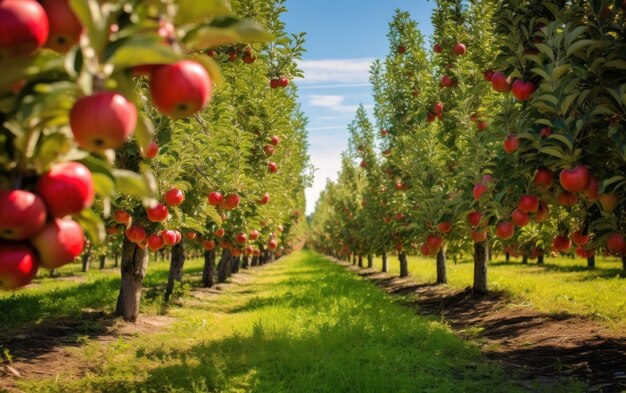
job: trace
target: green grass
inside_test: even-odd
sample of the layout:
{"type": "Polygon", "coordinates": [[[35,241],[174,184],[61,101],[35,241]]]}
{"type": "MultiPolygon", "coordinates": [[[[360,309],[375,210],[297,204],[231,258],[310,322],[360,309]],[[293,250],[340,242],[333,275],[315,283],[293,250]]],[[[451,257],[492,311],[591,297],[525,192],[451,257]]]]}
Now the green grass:
{"type": "MultiPolygon", "coordinates": [[[[587,269],[585,260],[560,257],[558,258],[546,258],[546,262],[542,267],[534,262],[524,265],[518,260],[507,263],[501,260],[489,262],[488,274],[490,289],[503,291],[510,294],[518,301],[529,301],[535,308],[552,313],[560,313],[565,312],[589,317],[606,322],[611,325],[626,326],[626,275],[622,269],[621,261],[616,258],[597,258],[595,270],[587,269]]],[[[473,263],[466,258],[455,265],[450,258],[447,264],[449,286],[463,288],[473,285],[473,263]]],[[[420,282],[436,282],[436,270],[435,259],[415,256],[408,257],[410,275],[420,282]]],[[[399,274],[399,264],[396,257],[389,256],[390,274],[399,274]]],[[[375,268],[380,269],[382,264],[381,259],[375,259],[375,268]]]]}
{"type": "Polygon", "coordinates": [[[232,286],[219,295],[210,297],[188,294],[182,306],[169,309],[176,321],[167,331],[119,340],[112,344],[91,342],[75,350],[75,354],[92,367],[90,373],[81,379],[71,379],[71,371],[54,379],[36,382],[21,381],[19,387],[30,392],[335,392],[520,392],[528,391],[567,392],[583,391],[583,387],[572,383],[543,385],[521,384],[497,366],[486,362],[475,346],[458,338],[444,325],[420,316],[396,303],[399,299],[385,294],[376,287],[312,252],[303,251],[254,271],[241,273],[247,279],[243,284],[232,286]]]}

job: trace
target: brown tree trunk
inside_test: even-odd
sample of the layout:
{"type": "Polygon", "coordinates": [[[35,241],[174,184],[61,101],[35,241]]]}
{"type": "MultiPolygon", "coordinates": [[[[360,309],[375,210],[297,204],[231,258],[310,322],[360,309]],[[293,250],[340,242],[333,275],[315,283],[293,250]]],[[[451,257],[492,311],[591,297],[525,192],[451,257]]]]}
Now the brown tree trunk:
{"type": "Polygon", "coordinates": [[[209,288],[213,286],[214,282],[215,269],[215,260],[216,254],[214,249],[210,251],[205,251],[204,255],[205,263],[204,261],[203,274],[202,280],[204,288],[209,288]]]}
{"type": "Polygon", "coordinates": [[[527,264],[528,262],[528,257],[525,255],[523,255],[522,260],[522,264],[527,264]]]}
{"type": "Polygon", "coordinates": [[[56,270],[57,269],[50,269],[49,273],[49,277],[52,278],[55,276],[56,270]]]}
{"type": "Polygon", "coordinates": [[[445,248],[441,247],[437,254],[436,260],[437,274],[437,284],[447,284],[446,260],[445,248]]]}
{"type": "Polygon", "coordinates": [[[510,254],[509,252],[505,252],[505,262],[508,263],[510,262],[510,254]]]}
{"type": "Polygon", "coordinates": [[[226,282],[229,275],[230,269],[231,252],[227,249],[224,249],[219,263],[218,262],[217,272],[218,282],[221,283],[226,282]]]}
{"type": "Polygon", "coordinates": [[[231,273],[234,274],[235,274],[239,272],[240,266],[241,257],[232,257],[231,260],[231,273]]]}
{"type": "Polygon", "coordinates": [[[99,257],[99,267],[101,270],[105,268],[106,259],[106,255],[102,255],[100,256],[99,257]]]}
{"type": "Polygon", "coordinates": [[[172,246],[172,250],[170,262],[170,267],[167,286],[166,287],[165,295],[164,296],[165,302],[169,302],[174,289],[175,281],[181,281],[182,279],[185,258],[183,242],[181,242],[172,246]]]}
{"type": "Polygon", "coordinates": [[[587,267],[591,269],[595,269],[596,266],[595,261],[595,255],[590,256],[592,257],[587,258],[587,267]]]}
{"type": "Polygon", "coordinates": [[[259,257],[255,256],[254,255],[251,262],[251,266],[256,266],[258,265],[259,257]]]}
{"type": "Polygon", "coordinates": [[[626,255],[622,256],[622,258],[623,270],[626,271],[626,255]]]}
{"type": "Polygon", "coordinates": [[[538,257],[537,264],[541,265],[544,264],[544,255],[539,255],[538,257]]]}
{"type": "Polygon", "coordinates": [[[355,265],[356,265],[356,258],[357,260],[356,254],[352,254],[352,264],[355,265]]]}
{"type": "Polygon", "coordinates": [[[362,255],[359,255],[358,258],[358,266],[359,268],[363,268],[363,259],[362,255]]]}
{"type": "Polygon", "coordinates": [[[91,249],[91,245],[89,245],[83,255],[82,260],[82,272],[89,272],[90,266],[91,249]]]}
{"type": "Polygon", "coordinates": [[[387,255],[386,253],[382,253],[382,272],[388,272],[388,260],[387,255]]]}
{"type": "Polygon", "coordinates": [[[134,322],[138,316],[143,282],[147,270],[148,260],[148,255],[145,250],[139,247],[124,237],[121,258],[121,285],[116,307],[115,315],[121,316],[127,321],[134,322]]]}
{"type": "Polygon", "coordinates": [[[114,252],[114,260],[115,260],[114,264],[114,268],[120,267],[119,266],[119,254],[117,248],[116,248],[114,252]]]}
{"type": "Polygon", "coordinates": [[[368,254],[367,257],[368,264],[367,265],[368,268],[373,268],[373,256],[370,254],[368,254]]]}
{"type": "Polygon", "coordinates": [[[474,243],[474,278],[473,289],[474,293],[481,294],[485,294],[488,292],[487,279],[487,264],[489,252],[489,245],[488,239],[481,243],[474,243]]]}
{"type": "Polygon", "coordinates": [[[248,269],[250,265],[250,261],[251,257],[249,256],[245,256],[242,258],[242,262],[241,267],[243,269],[248,269]]]}
{"type": "Polygon", "coordinates": [[[399,253],[398,256],[400,264],[400,277],[407,277],[409,276],[408,265],[407,257],[405,253],[399,253]]]}

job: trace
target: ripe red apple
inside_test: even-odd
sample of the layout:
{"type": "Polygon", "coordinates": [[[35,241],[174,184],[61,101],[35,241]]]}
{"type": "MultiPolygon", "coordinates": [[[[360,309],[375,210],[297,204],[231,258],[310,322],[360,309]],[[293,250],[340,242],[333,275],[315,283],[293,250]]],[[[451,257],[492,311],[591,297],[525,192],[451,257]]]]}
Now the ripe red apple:
{"type": "Polygon", "coordinates": [[[176,231],[172,230],[163,230],[160,235],[163,241],[163,244],[167,246],[171,246],[177,243],[178,237],[176,233],[176,231]]]}
{"type": "Polygon", "coordinates": [[[223,200],[223,198],[222,194],[216,191],[209,193],[208,198],[209,204],[213,206],[217,206],[221,204],[223,200]]]}
{"type": "Polygon", "coordinates": [[[155,158],[158,154],[159,150],[159,146],[153,141],[150,141],[145,151],[144,151],[142,147],[141,151],[144,158],[151,159],[155,158]]]}
{"type": "Polygon", "coordinates": [[[545,138],[545,137],[549,137],[552,133],[552,131],[550,127],[543,127],[540,131],[540,137],[545,138]]]}
{"type": "Polygon", "coordinates": [[[428,245],[429,244],[424,243],[420,246],[420,249],[421,253],[425,256],[429,256],[431,255],[431,251],[428,245]]]}
{"type": "Polygon", "coordinates": [[[265,144],[263,148],[264,152],[267,156],[271,156],[275,154],[275,150],[274,146],[273,146],[269,144],[265,144]]]}
{"type": "Polygon", "coordinates": [[[509,154],[513,154],[515,152],[519,149],[519,141],[516,135],[514,134],[509,134],[503,143],[503,145],[505,152],[509,154]]]}
{"type": "Polygon", "coordinates": [[[433,106],[433,112],[436,114],[440,114],[443,112],[444,108],[444,104],[441,102],[436,102],[433,106]]]}
{"type": "Polygon", "coordinates": [[[606,194],[601,194],[598,198],[603,210],[606,212],[613,212],[616,208],[620,200],[619,196],[615,194],[608,194],[604,193],[606,194]]]}
{"type": "Polygon", "coordinates": [[[114,213],[113,217],[114,221],[120,224],[128,224],[130,220],[130,217],[129,213],[124,210],[118,210],[114,213]]]}
{"type": "Polygon", "coordinates": [[[120,148],[135,130],[137,122],[137,110],[134,104],[118,93],[110,91],[106,91],[83,97],[76,101],[70,112],[70,126],[77,143],[81,148],[91,151],[100,151],[106,149],[115,149],[120,148]]]}
{"type": "Polygon", "coordinates": [[[563,191],[558,194],[557,199],[557,203],[563,206],[573,206],[578,202],[578,198],[575,194],[568,191],[563,191]]]}
{"type": "Polygon", "coordinates": [[[438,251],[441,247],[443,243],[443,239],[440,236],[436,235],[429,235],[427,238],[426,243],[431,251],[434,252],[438,251]]]}
{"type": "Polygon", "coordinates": [[[278,169],[278,167],[276,163],[274,162],[269,162],[268,165],[268,169],[270,172],[271,173],[276,173],[278,169]]]}
{"type": "Polygon", "coordinates": [[[571,239],[574,243],[575,244],[579,246],[583,246],[587,244],[588,243],[590,239],[590,235],[583,235],[582,230],[578,230],[574,231],[571,235],[571,239]]]}
{"type": "Polygon", "coordinates": [[[209,251],[213,250],[216,246],[216,245],[215,241],[211,240],[206,240],[202,242],[202,244],[203,248],[207,251],[209,251]]]}
{"type": "Polygon", "coordinates": [[[270,138],[270,143],[275,146],[277,146],[280,142],[280,138],[277,136],[275,135],[270,138]]]}
{"type": "Polygon", "coordinates": [[[437,230],[441,233],[447,234],[448,233],[452,230],[452,223],[448,221],[443,221],[438,224],[437,225],[437,230]]]}
{"type": "Polygon", "coordinates": [[[534,218],[534,221],[539,223],[547,221],[549,217],[550,213],[549,206],[541,200],[537,211],[534,218]]]}
{"type": "Polygon", "coordinates": [[[268,203],[269,203],[270,199],[270,195],[269,193],[265,193],[259,201],[259,204],[264,205],[268,203]]]}
{"type": "Polygon", "coordinates": [[[485,184],[479,183],[475,185],[473,189],[473,195],[475,200],[479,200],[484,193],[488,191],[488,187],[485,184]]]}
{"type": "Polygon", "coordinates": [[[273,239],[268,242],[268,247],[270,250],[274,250],[276,249],[278,245],[276,241],[276,240],[273,239]]]}
{"type": "Polygon", "coordinates": [[[582,192],[581,191],[581,195],[590,201],[594,201],[598,199],[599,197],[599,193],[600,183],[598,178],[594,176],[591,176],[587,189],[582,192]]]}
{"type": "Polygon", "coordinates": [[[466,46],[462,43],[456,43],[456,44],[453,48],[453,50],[452,50],[454,54],[460,56],[465,54],[466,52],[466,46]]]}
{"type": "Polygon", "coordinates": [[[249,239],[252,241],[254,241],[258,239],[260,234],[258,230],[255,229],[255,230],[250,231],[249,235],[249,239]]]}
{"type": "Polygon", "coordinates": [[[225,234],[225,232],[224,228],[218,228],[214,233],[214,235],[218,238],[222,238],[225,234]]]}
{"type": "Polygon", "coordinates": [[[426,118],[427,122],[431,122],[435,120],[437,116],[436,114],[432,112],[428,112],[426,118]]]}
{"type": "Polygon", "coordinates": [[[283,87],[287,87],[289,84],[289,79],[285,76],[283,76],[279,78],[279,86],[285,88],[283,87]]]}
{"type": "Polygon", "coordinates": [[[238,243],[242,244],[247,242],[247,235],[244,233],[238,233],[235,237],[235,241],[238,243]]]}
{"type": "Polygon", "coordinates": [[[492,82],[492,86],[495,91],[502,92],[507,92],[511,91],[511,87],[510,80],[503,72],[498,71],[498,72],[493,73],[491,81],[492,82]]]}
{"type": "Polygon", "coordinates": [[[566,168],[561,171],[559,178],[561,186],[566,190],[574,193],[581,192],[587,189],[589,185],[590,181],[590,175],[589,171],[586,166],[582,165],[578,165],[571,169],[566,168]]]}
{"type": "Polygon", "coordinates": [[[152,222],[161,222],[168,218],[169,212],[168,208],[164,205],[159,203],[154,206],[147,208],[146,211],[148,219],[152,222]]]}
{"type": "Polygon", "coordinates": [[[280,86],[280,80],[278,79],[271,79],[270,82],[270,87],[273,89],[279,88],[280,86]]]}
{"type": "Polygon", "coordinates": [[[41,232],[31,239],[31,243],[38,253],[40,265],[48,269],[55,269],[72,262],[77,257],[83,252],[85,242],[83,230],[77,222],[69,219],[55,219],[47,224],[41,232]]]}
{"type": "Polygon", "coordinates": [[[433,49],[434,52],[440,54],[438,53],[442,53],[442,48],[439,43],[435,43],[433,49]]]}
{"type": "Polygon", "coordinates": [[[37,184],[37,193],[41,196],[45,203],[49,214],[55,217],[63,217],[70,214],[78,213],[84,209],[90,207],[94,201],[95,193],[94,179],[88,168],[81,164],[76,162],[55,163],[47,173],[40,177],[37,184]]]}
{"type": "Polygon", "coordinates": [[[587,259],[593,256],[595,252],[595,250],[593,249],[587,250],[583,247],[582,246],[578,246],[576,249],[576,254],[580,257],[586,259],[587,259]]]}
{"type": "Polygon", "coordinates": [[[145,229],[141,226],[137,224],[133,224],[132,226],[128,228],[125,232],[125,234],[129,241],[130,241],[134,243],[139,243],[144,241],[146,237],[146,233],[145,229]]]}
{"type": "Polygon", "coordinates": [[[147,239],[147,245],[150,250],[154,252],[160,250],[164,245],[164,241],[163,239],[160,235],[156,234],[151,234],[147,239]]]}
{"type": "Polygon", "coordinates": [[[229,194],[224,197],[223,203],[222,201],[221,206],[224,210],[225,210],[229,211],[234,209],[239,205],[240,199],[239,195],[237,194],[229,194]]]}
{"type": "Polygon", "coordinates": [[[456,82],[455,78],[453,78],[447,75],[443,75],[445,76],[442,76],[441,81],[440,83],[442,87],[447,87],[445,88],[452,87],[456,84],[456,82]]]}
{"type": "Polygon", "coordinates": [[[384,137],[388,135],[388,131],[386,129],[382,129],[380,132],[381,137],[384,137]]]}
{"type": "Polygon", "coordinates": [[[175,230],[174,232],[176,236],[176,240],[174,244],[177,244],[181,242],[182,240],[182,234],[178,231],[175,230]]]}
{"type": "Polygon", "coordinates": [[[476,122],[477,129],[478,131],[482,131],[486,129],[489,125],[487,122],[480,120],[476,122]]]}
{"type": "Polygon", "coordinates": [[[169,190],[164,194],[164,200],[167,205],[172,206],[177,206],[181,204],[184,200],[184,194],[180,190],[176,188],[173,188],[169,190]]]}
{"type": "MultiPolygon", "coordinates": [[[[17,289],[28,284],[35,278],[38,268],[37,258],[33,250],[29,247],[20,243],[6,243],[0,242],[0,289],[7,290],[17,289]]],[[[2,4],[0,1],[0,12],[2,12],[2,4]]],[[[0,22],[3,16],[0,13],[0,22]]]]}
{"type": "Polygon", "coordinates": [[[490,69],[483,72],[483,76],[485,81],[491,82],[494,74],[494,72],[490,69]]]}
{"type": "Polygon", "coordinates": [[[535,92],[536,88],[533,82],[529,81],[525,82],[520,79],[518,79],[513,82],[511,90],[516,99],[520,101],[525,101],[529,99],[531,95],[535,92]]]}
{"type": "Polygon", "coordinates": [[[566,252],[570,249],[571,245],[571,241],[570,240],[567,236],[559,235],[553,239],[553,246],[554,250],[561,252],[566,252]]]}
{"type": "Polygon", "coordinates": [[[481,213],[477,211],[472,211],[474,212],[469,213],[467,217],[468,222],[471,226],[476,227],[479,225],[482,219],[482,215],[481,213]]]}
{"type": "Polygon", "coordinates": [[[404,218],[404,214],[400,212],[399,212],[395,214],[395,219],[398,221],[400,221],[404,218]]]}
{"type": "Polygon", "coordinates": [[[207,105],[211,98],[212,92],[212,81],[206,69],[199,63],[189,60],[183,60],[173,64],[160,66],[153,71],[150,78],[150,91],[153,103],[161,113],[176,119],[190,116],[199,111],[207,105]]]}
{"type": "Polygon", "coordinates": [[[197,236],[198,235],[194,232],[187,232],[186,231],[185,236],[188,240],[194,240],[197,236]]]}
{"type": "Polygon", "coordinates": [[[399,54],[403,54],[406,53],[407,47],[403,45],[399,45],[397,49],[397,53],[399,54]]]}
{"type": "Polygon", "coordinates": [[[530,219],[530,217],[519,209],[520,208],[516,208],[511,214],[511,218],[514,224],[519,227],[524,227],[529,223],[530,219]]]}
{"type": "Polygon", "coordinates": [[[61,53],[67,53],[72,46],[78,43],[83,28],[78,19],[72,10],[69,5],[68,0],[43,0],[41,4],[47,15],[49,23],[49,34],[46,47],[61,53]]]}
{"type": "Polygon", "coordinates": [[[624,240],[624,236],[622,233],[614,232],[610,234],[607,240],[607,247],[610,252],[614,254],[622,255],[626,254],[626,244],[624,240]]]}
{"type": "Polygon", "coordinates": [[[119,232],[118,228],[119,227],[113,226],[105,228],[105,231],[107,235],[114,235],[118,233],[119,232]]]}
{"type": "Polygon", "coordinates": [[[475,243],[481,243],[485,241],[487,237],[487,230],[472,230],[470,234],[472,238],[475,243]]]}
{"type": "Polygon", "coordinates": [[[515,232],[515,230],[514,226],[512,222],[501,222],[496,225],[496,236],[504,240],[506,240],[510,239],[514,236],[515,232]]]}
{"type": "Polygon", "coordinates": [[[539,200],[538,196],[525,194],[520,197],[518,204],[519,210],[524,213],[533,213],[537,211],[539,207],[539,200]]]}
{"type": "Polygon", "coordinates": [[[38,2],[33,0],[4,0],[0,2],[0,52],[4,52],[9,55],[23,55],[31,53],[43,46],[47,39],[49,34],[49,24],[47,16],[44,10],[38,2]]]}
{"type": "Polygon", "coordinates": [[[44,227],[46,219],[46,209],[43,200],[37,195],[30,192],[18,189],[12,190],[0,190],[0,237],[6,239],[19,240],[28,239],[40,231],[44,227]]]}
{"type": "Polygon", "coordinates": [[[551,171],[545,168],[539,168],[536,173],[534,177],[533,182],[536,186],[540,187],[544,187],[547,188],[551,186],[553,180],[553,176],[551,171]]]}

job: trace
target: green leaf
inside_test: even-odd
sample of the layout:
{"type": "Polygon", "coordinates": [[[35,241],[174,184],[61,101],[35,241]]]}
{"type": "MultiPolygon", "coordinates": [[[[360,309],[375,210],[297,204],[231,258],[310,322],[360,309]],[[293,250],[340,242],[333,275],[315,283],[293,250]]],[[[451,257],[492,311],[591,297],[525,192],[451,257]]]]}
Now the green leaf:
{"type": "Polygon", "coordinates": [[[79,215],[74,217],[79,224],[84,228],[91,240],[94,244],[98,244],[104,240],[105,236],[105,228],[103,223],[99,216],[91,209],[85,209],[79,213],[79,215]]]}
{"type": "Polygon", "coordinates": [[[557,140],[561,142],[566,146],[569,151],[573,151],[573,143],[570,137],[567,136],[562,134],[558,134],[554,133],[555,134],[550,135],[548,140],[557,140]]]}
{"type": "Polygon", "coordinates": [[[200,27],[190,32],[184,39],[185,44],[189,48],[197,50],[202,50],[232,43],[263,42],[271,41],[274,38],[262,25],[255,21],[247,19],[238,19],[230,17],[223,20],[218,24],[213,24],[200,27]]]}
{"type": "Polygon", "coordinates": [[[154,190],[143,175],[132,171],[119,169],[114,169],[113,173],[116,183],[116,187],[117,191],[143,200],[154,196],[155,194],[154,190]]]}
{"type": "Polygon", "coordinates": [[[204,0],[200,1],[196,0],[178,0],[178,12],[176,16],[176,24],[185,24],[204,21],[216,17],[225,16],[232,13],[231,5],[229,0],[204,0]]]}
{"type": "Polygon", "coordinates": [[[547,147],[543,147],[540,151],[541,153],[553,156],[559,158],[563,160],[568,161],[568,159],[564,151],[554,146],[549,146],[547,147]]]}
{"type": "Polygon", "coordinates": [[[125,69],[140,65],[151,64],[173,64],[181,59],[169,46],[162,43],[163,38],[155,34],[156,35],[145,35],[129,37],[120,45],[106,61],[109,64],[114,65],[116,69],[125,69]]]}
{"type": "Polygon", "coordinates": [[[153,139],[155,134],[155,130],[153,125],[151,121],[144,114],[140,114],[134,135],[140,147],[144,149],[144,152],[148,148],[149,144],[153,139]]]}
{"type": "Polygon", "coordinates": [[[204,66],[204,67],[210,75],[213,82],[218,86],[222,84],[224,80],[223,76],[217,63],[211,58],[205,55],[199,55],[191,58],[198,63],[204,66]]]}
{"type": "Polygon", "coordinates": [[[96,53],[100,53],[104,48],[106,44],[109,32],[106,23],[106,19],[102,13],[100,6],[96,0],[69,0],[69,5],[81,24],[85,29],[90,40],[91,44],[96,51],[96,53]]]}
{"type": "Polygon", "coordinates": [[[110,177],[103,173],[96,173],[98,172],[92,174],[94,179],[95,189],[97,194],[104,197],[113,197],[116,193],[114,180],[110,177]]]}
{"type": "Polygon", "coordinates": [[[563,115],[566,115],[571,105],[577,97],[576,93],[567,96],[562,100],[560,106],[560,110],[563,115]]]}
{"type": "Polygon", "coordinates": [[[590,39],[585,39],[577,41],[568,47],[566,51],[567,56],[571,56],[574,52],[575,53],[585,47],[595,43],[595,41],[590,39]]]}
{"type": "Polygon", "coordinates": [[[545,44],[541,43],[536,43],[535,46],[543,53],[550,58],[550,60],[554,61],[554,53],[551,47],[545,44]]]}
{"type": "Polygon", "coordinates": [[[603,180],[602,183],[602,189],[604,189],[610,185],[621,181],[626,180],[626,177],[625,177],[621,175],[617,175],[607,179],[603,180]]]}
{"type": "Polygon", "coordinates": [[[72,146],[70,139],[66,134],[59,132],[53,133],[43,137],[38,149],[37,156],[40,165],[45,168],[58,159],[58,157],[64,155],[71,150],[72,146]]]}
{"type": "Polygon", "coordinates": [[[219,226],[223,225],[222,224],[222,219],[218,212],[217,211],[213,206],[207,204],[204,210],[205,215],[209,218],[219,226]]]}

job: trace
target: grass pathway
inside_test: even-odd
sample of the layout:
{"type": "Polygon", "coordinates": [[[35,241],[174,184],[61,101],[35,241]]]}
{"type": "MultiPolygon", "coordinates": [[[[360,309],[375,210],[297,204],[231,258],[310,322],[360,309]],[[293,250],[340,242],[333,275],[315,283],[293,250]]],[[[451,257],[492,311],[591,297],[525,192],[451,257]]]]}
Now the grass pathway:
{"type": "Polygon", "coordinates": [[[70,373],[55,380],[19,383],[21,388],[30,392],[77,392],[94,391],[117,392],[469,392],[522,392],[527,391],[568,392],[583,391],[579,386],[534,385],[516,382],[500,368],[485,361],[476,347],[465,342],[440,323],[416,315],[374,286],[314,253],[302,251],[269,265],[243,273],[219,295],[198,290],[185,298],[182,306],[172,309],[170,313],[177,321],[164,333],[144,334],[110,343],[89,342],[75,351],[74,355],[91,365],[89,373],[80,379],[72,378],[70,373]]]}

